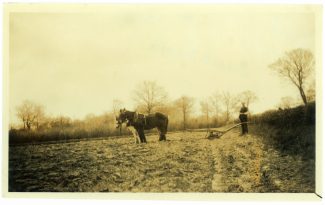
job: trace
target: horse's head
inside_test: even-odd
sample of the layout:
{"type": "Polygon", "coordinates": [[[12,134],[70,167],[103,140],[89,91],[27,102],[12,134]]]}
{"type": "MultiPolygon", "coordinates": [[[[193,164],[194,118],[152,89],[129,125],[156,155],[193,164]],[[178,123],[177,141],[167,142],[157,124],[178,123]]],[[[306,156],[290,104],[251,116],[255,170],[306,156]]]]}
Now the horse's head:
{"type": "Polygon", "coordinates": [[[118,116],[116,118],[117,123],[117,127],[115,128],[119,128],[122,124],[130,119],[130,112],[128,111],[124,108],[125,109],[121,109],[118,116]]]}

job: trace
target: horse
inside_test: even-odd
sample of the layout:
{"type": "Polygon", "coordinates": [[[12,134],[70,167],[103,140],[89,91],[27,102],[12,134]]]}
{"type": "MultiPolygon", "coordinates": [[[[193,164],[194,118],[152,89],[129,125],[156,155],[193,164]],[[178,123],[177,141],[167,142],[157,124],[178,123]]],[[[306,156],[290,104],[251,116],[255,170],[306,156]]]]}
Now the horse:
{"type": "Polygon", "coordinates": [[[168,116],[162,113],[158,112],[151,114],[146,115],[135,112],[129,111],[124,108],[120,110],[119,116],[116,117],[117,125],[118,126],[115,128],[119,128],[124,123],[126,123],[127,128],[133,133],[135,139],[135,143],[139,143],[139,141],[142,143],[147,143],[146,138],[144,132],[144,130],[149,130],[154,128],[158,128],[157,129],[159,133],[159,141],[166,141],[166,136],[168,125],[168,116]]]}

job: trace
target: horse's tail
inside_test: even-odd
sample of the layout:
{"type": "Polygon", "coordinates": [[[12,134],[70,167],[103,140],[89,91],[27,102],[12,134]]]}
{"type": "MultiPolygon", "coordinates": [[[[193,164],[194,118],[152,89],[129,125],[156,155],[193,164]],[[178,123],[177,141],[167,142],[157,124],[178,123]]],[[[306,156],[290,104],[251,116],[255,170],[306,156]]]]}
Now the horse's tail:
{"type": "Polygon", "coordinates": [[[166,124],[166,128],[165,126],[166,132],[167,132],[169,120],[168,116],[167,115],[165,120],[166,124]]]}

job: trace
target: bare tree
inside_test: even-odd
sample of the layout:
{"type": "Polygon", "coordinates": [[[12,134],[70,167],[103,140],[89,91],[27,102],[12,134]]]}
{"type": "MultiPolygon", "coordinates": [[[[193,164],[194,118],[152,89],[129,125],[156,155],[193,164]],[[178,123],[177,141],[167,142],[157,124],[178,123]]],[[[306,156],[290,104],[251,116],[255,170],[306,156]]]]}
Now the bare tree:
{"type": "Polygon", "coordinates": [[[244,102],[247,108],[249,108],[249,105],[257,100],[257,96],[256,95],[253,91],[247,90],[239,94],[239,100],[240,102],[244,102]]]}
{"type": "Polygon", "coordinates": [[[17,117],[21,119],[22,120],[24,129],[26,129],[27,126],[29,130],[30,128],[30,124],[31,124],[33,119],[32,118],[32,105],[30,101],[24,101],[21,105],[16,108],[17,112],[17,117]]]}
{"type": "Polygon", "coordinates": [[[155,83],[157,82],[151,81],[145,81],[138,85],[138,86],[134,92],[134,99],[138,106],[139,107],[141,108],[148,114],[152,113],[154,109],[165,104],[167,100],[167,94],[165,90],[160,86],[155,83]]]}
{"type": "Polygon", "coordinates": [[[306,98],[307,96],[307,101],[310,102],[314,101],[316,100],[315,85],[316,87],[315,80],[314,78],[313,80],[310,84],[307,91],[306,96],[307,94],[306,98]]]}
{"type": "Polygon", "coordinates": [[[292,97],[288,96],[284,97],[282,97],[278,106],[279,108],[288,109],[292,107],[295,103],[293,102],[295,101],[292,97]]]}
{"type": "Polygon", "coordinates": [[[113,102],[113,111],[115,116],[117,116],[119,112],[120,109],[122,109],[124,103],[120,100],[116,99],[114,99],[113,102]]]}
{"type": "Polygon", "coordinates": [[[314,69],[315,61],[312,52],[300,48],[296,49],[289,51],[291,52],[286,52],[285,56],[282,57],[272,64],[269,67],[277,72],[281,76],[289,80],[296,86],[299,91],[300,95],[306,107],[308,102],[305,92],[305,86],[307,79],[311,73],[314,69]]]}
{"type": "MultiPolygon", "coordinates": [[[[71,126],[72,125],[71,121],[72,122],[71,118],[61,115],[60,115],[56,117],[51,119],[50,126],[53,128],[58,128],[62,130],[67,127],[71,126]]],[[[89,115],[87,115],[84,121],[87,121],[91,116],[89,115]]]]}
{"type": "Polygon", "coordinates": [[[206,119],[207,127],[210,128],[209,117],[211,111],[211,107],[208,100],[204,100],[200,102],[201,110],[201,112],[205,115],[206,119]]]}
{"type": "Polygon", "coordinates": [[[183,96],[176,100],[176,106],[181,110],[183,118],[183,129],[186,130],[186,128],[188,117],[190,114],[193,108],[194,102],[194,98],[192,98],[187,96],[183,96]]]}
{"type": "Polygon", "coordinates": [[[41,112],[42,112],[41,106],[34,103],[28,100],[25,100],[21,105],[17,107],[17,116],[22,120],[24,128],[25,130],[26,128],[30,131],[31,127],[37,118],[41,116],[41,112]]]}
{"type": "MultiPolygon", "coordinates": [[[[120,108],[121,110],[123,106],[123,102],[117,99],[114,99],[113,102],[113,109],[114,115],[115,117],[118,115],[120,108]]],[[[119,134],[122,135],[122,126],[119,126],[119,134]]]]}
{"type": "Polygon", "coordinates": [[[218,124],[218,117],[220,113],[221,109],[220,111],[220,103],[222,100],[222,95],[221,97],[220,93],[216,92],[211,95],[213,96],[210,96],[210,99],[213,113],[214,113],[215,122],[215,126],[219,125],[218,124]]]}
{"type": "Polygon", "coordinates": [[[44,122],[45,118],[45,115],[44,106],[40,105],[34,105],[34,114],[35,116],[34,123],[36,127],[36,129],[39,129],[40,125],[44,122]]]}
{"type": "Polygon", "coordinates": [[[227,123],[230,119],[231,115],[231,113],[234,109],[238,103],[238,99],[237,99],[234,97],[228,92],[223,92],[222,95],[222,100],[225,110],[226,121],[227,123]]]}

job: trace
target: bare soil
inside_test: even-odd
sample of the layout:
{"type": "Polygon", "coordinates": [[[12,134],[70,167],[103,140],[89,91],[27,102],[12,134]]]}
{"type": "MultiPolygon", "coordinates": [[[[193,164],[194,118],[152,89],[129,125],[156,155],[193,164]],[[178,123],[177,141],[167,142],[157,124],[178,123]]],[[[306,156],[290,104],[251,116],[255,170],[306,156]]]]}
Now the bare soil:
{"type": "Polygon", "coordinates": [[[147,136],[148,144],[134,144],[133,137],[114,137],[103,139],[76,142],[49,144],[14,146],[9,147],[9,191],[14,192],[314,192],[315,183],[314,174],[315,161],[297,156],[284,155],[264,144],[260,136],[250,135],[240,136],[239,131],[235,129],[218,139],[211,140],[205,139],[205,132],[192,132],[168,133],[166,142],[159,142],[157,135],[147,136]]]}

